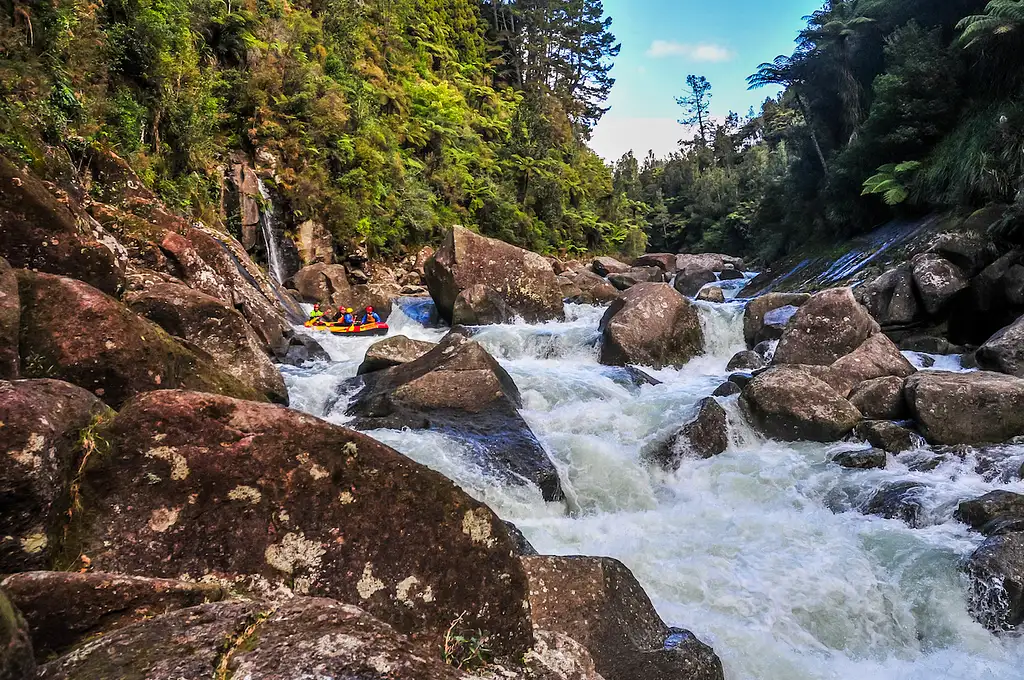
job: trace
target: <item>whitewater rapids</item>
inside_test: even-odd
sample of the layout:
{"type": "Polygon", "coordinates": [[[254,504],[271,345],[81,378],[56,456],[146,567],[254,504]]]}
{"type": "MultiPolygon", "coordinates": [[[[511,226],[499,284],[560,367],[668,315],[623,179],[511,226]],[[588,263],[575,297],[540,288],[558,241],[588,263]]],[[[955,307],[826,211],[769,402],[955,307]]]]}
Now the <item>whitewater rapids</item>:
{"type": "MultiPolygon", "coordinates": [[[[725,378],[728,359],[743,346],[741,301],[723,304],[698,303],[708,351],[679,370],[649,372],[663,384],[636,388],[617,370],[598,364],[598,324],[603,308],[567,305],[567,321],[485,327],[475,336],[510,373],[523,395],[523,415],[560,469],[569,505],[545,503],[536,488],[506,486],[487,477],[458,442],[428,431],[375,430],[368,434],[452,479],[507,520],[513,521],[541,553],[603,555],[622,560],[642,583],[667,624],[691,629],[721,656],[727,680],[919,679],[1018,680],[1024,676],[1024,638],[992,635],[969,617],[959,563],[983,538],[951,519],[958,502],[999,488],[1024,493],[1024,484],[1013,474],[1024,462],[1024,446],[1004,446],[1002,462],[977,473],[979,453],[924,466],[918,463],[934,455],[927,450],[901,454],[883,470],[849,471],[828,462],[836,452],[858,446],[766,441],[748,428],[739,415],[735,397],[723,400],[731,421],[729,451],[707,460],[685,462],[675,475],[647,468],[640,452],[691,419],[697,401],[709,395],[725,378]],[[920,529],[853,510],[884,483],[911,480],[929,487],[920,529]]],[[[318,336],[333,361],[283,368],[293,407],[344,425],[346,398],[336,399],[337,386],[354,375],[367,347],[380,339],[318,336]]],[[[426,327],[414,319],[428,316],[429,303],[403,300],[390,318],[391,334],[437,342],[447,329],[426,327]]],[[[940,357],[934,368],[957,369],[957,357],[940,357]]]]}

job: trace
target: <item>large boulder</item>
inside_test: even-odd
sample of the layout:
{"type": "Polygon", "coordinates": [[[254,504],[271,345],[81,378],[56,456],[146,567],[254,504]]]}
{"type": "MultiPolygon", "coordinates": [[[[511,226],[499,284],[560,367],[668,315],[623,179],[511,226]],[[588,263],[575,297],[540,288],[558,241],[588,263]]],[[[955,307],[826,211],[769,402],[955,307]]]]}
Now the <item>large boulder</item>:
{"type": "Polygon", "coordinates": [[[30,172],[20,169],[5,157],[0,156],[0,257],[6,258],[13,267],[64,275],[82,280],[111,295],[116,294],[122,284],[127,253],[66,194],[60,200],[55,192],[30,172]]]}
{"type": "Polygon", "coordinates": [[[726,367],[727,372],[740,371],[754,371],[765,367],[765,362],[763,357],[759,354],[751,350],[742,350],[734,355],[729,361],[726,367]]]}
{"type": "Polygon", "coordinates": [[[992,631],[1016,630],[1024,621],[1024,532],[1012,532],[989,537],[964,563],[963,570],[970,579],[969,608],[974,618],[992,631]]]}
{"type": "Polygon", "coordinates": [[[866,381],[890,376],[905,378],[915,373],[916,369],[903,355],[892,341],[881,332],[868,338],[855,350],[832,363],[823,379],[828,383],[842,396],[849,396],[853,390],[866,381]]]}
{"type": "Polygon", "coordinates": [[[928,441],[937,444],[966,444],[999,443],[1024,434],[1024,379],[991,372],[955,373],[936,371],[921,371],[906,380],[904,394],[913,416],[928,441]]]}
{"type": "Polygon", "coordinates": [[[810,295],[805,293],[768,293],[749,301],[746,305],[744,311],[744,338],[748,348],[753,348],[762,342],[780,339],[785,329],[785,322],[780,325],[773,323],[766,323],[766,315],[777,309],[791,307],[799,307],[810,299],[810,295]]]}
{"type": "Polygon", "coordinates": [[[787,325],[773,358],[773,364],[829,365],[858,348],[871,336],[879,332],[879,327],[864,307],[857,302],[849,288],[834,288],[815,294],[801,306],[787,325]]]}
{"type": "Polygon", "coordinates": [[[170,611],[222,600],[227,596],[227,591],[218,585],[94,572],[82,573],[35,571],[12,575],[3,580],[2,587],[27,622],[36,658],[42,660],[64,652],[82,641],[170,611]]]}
{"type": "Polygon", "coordinates": [[[19,369],[19,354],[20,302],[17,279],[14,271],[4,258],[0,257],[0,379],[14,379],[18,377],[19,369]]]}
{"type": "Polygon", "coordinates": [[[995,490],[978,498],[961,502],[955,514],[956,519],[969,525],[974,529],[985,535],[995,535],[1024,530],[1024,495],[1004,490],[995,490]]]}
{"type": "Polygon", "coordinates": [[[685,459],[706,459],[725,451],[729,444],[727,421],[727,415],[723,407],[712,397],[702,399],[697,405],[695,417],[669,438],[667,442],[653,453],[652,458],[658,464],[671,471],[677,470],[685,459]]]}
{"type": "Polygon", "coordinates": [[[428,288],[441,316],[451,322],[455,301],[460,292],[476,284],[485,284],[496,290],[517,315],[530,322],[564,318],[564,306],[558,281],[551,264],[542,256],[494,239],[486,238],[461,227],[455,227],[447,235],[443,244],[425,266],[428,288]]]}
{"type": "Polygon", "coordinates": [[[513,320],[515,313],[496,289],[484,284],[475,284],[459,292],[454,303],[451,322],[455,325],[476,325],[507,324],[513,320]]]}
{"type": "Polygon", "coordinates": [[[911,263],[913,278],[923,305],[928,313],[934,316],[940,313],[955,295],[968,287],[970,281],[958,267],[948,260],[934,253],[924,253],[914,257],[911,263]]]}
{"type": "Polygon", "coordinates": [[[637,258],[633,263],[633,267],[647,267],[654,266],[658,267],[669,276],[677,271],[677,255],[666,253],[650,253],[637,258]]]}
{"type": "Polygon", "coordinates": [[[606,277],[611,274],[628,272],[631,266],[614,258],[603,256],[594,259],[591,265],[591,269],[597,276],[606,277]]]}
{"type": "Polygon", "coordinates": [[[21,374],[26,377],[52,377],[76,384],[90,390],[114,408],[135,394],[152,390],[181,388],[201,390],[263,401],[263,395],[183,346],[157,325],[133,313],[118,301],[81,281],[47,274],[19,271],[19,291],[22,302],[21,334],[21,374]]]}
{"type": "Polygon", "coordinates": [[[530,644],[525,578],[504,524],[487,508],[440,475],[364,435],[282,407],[193,392],[161,391],[140,396],[124,406],[106,433],[111,449],[106,455],[90,458],[81,477],[80,507],[63,553],[73,568],[79,556],[87,556],[94,570],[189,580],[202,578],[255,594],[287,592],[327,596],[360,605],[402,631],[419,634],[432,644],[439,644],[450,624],[463,613],[467,627],[487,630],[496,653],[522,653],[530,644]]]}
{"type": "Polygon", "coordinates": [[[307,680],[314,678],[381,680],[396,678],[423,680],[469,680],[471,676],[435,658],[421,646],[358,607],[323,598],[298,598],[282,603],[267,601],[232,601],[211,603],[175,611],[111,633],[87,643],[72,653],[42,666],[39,680],[90,680],[121,678],[144,678],[148,680],[244,680],[248,679],[307,680]]]}
{"type": "Polygon", "coordinates": [[[849,401],[839,395],[827,384],[798,367],[773,367],[755,377],[744,389],[740,399],[741,405],[755,427],[769,436],[787,441],[804,440],[827,442],[841,439],[852,431],[862,416],[849,401]]]}
{"type": "Polygon", "coordinates": [[[282,376],[266,352],[263,344],[241,314],[218,299],[182,285],[171,283],[161,283],[148,287],[145,291],[128,293],[123,300],[131,310],[157,324],[170,334],[185,341],[209,355],[215,365],[273,402],[288,404],[288,393],[282,376]]]}
{"type": "Polygon", "coordinates": [[[1024,378],[1024,315],[1014,323],[1000,330],[986,341],[976,352],[977,362],[980,368],[1024,378]]]}
{"type": "Polygon", "coordinates": [[[332,263],[334,259],[334,244],[331,234],[320,222],[313,220],[305,220],[297,226],[294,240],[301,264],[305,266],[318,263],[332,263]]]}
{"type": "Polygon", "coordinates": [[[702,253],[700,254],[680,254],[676,256],[676,266],[678,270],[682,270],[692,267],[697,267],[710,270],[714,272],[720,272],[727,269],[730,264],[734,269],[741,270],[745,267],[742,259],[737,257],[722,254],[712,253],[702,253]]]}
{"type": "Polygon", "coordinates": [[[704,337],[695,306],[667,284],[641,283],[631,288],[609,307],[600,324],[602,335],[600,362],[607,365],[639,364],[660,368],[666,366],[681,366],[704,350],[704,337]]]}
{"type": "Polygon", "coordinates": [[[688,297],[695,297],[706,284],[714,282],[718,280],[713,271],[709,269],[691,265],[686,268],[679,269],[673,282],[673,286],[679,293],[688,297]]]}
{"type": "Polygon", "coordinates": [[[294,274],[290,280],[291,284],[298,292],[304,302],[325,304],[335,307],[343,306],[347,303],[351,286],[348,280],[347,271],[344,266],[339,264],[318,263],[304,267],[294,274]]]}
{"type": "Polygon", "coordinates": [[[33,680],[36,676],[36,667],[31,642],[26,623],[4,593],[0,590],[0,680],[33,680]]]}
{"type": "Polygon", "coordinates": [[[410,362],[384,370],[366,374],[356,380],[362,381],[362,387],[352,399],[347,412],[357,418],[352,424],[358,429],[395,428],[431,429],[450,435],[467,443],[475,453],[482,468],[514,484],[535,483],[546,500],[561,500],[563,495],[557,469],[518,411],[522,401],[518,389],[508,374],[482,346],[454,331],[427,353],[410,362]]]}
{"type": "Polygon", "coordinates": [[[991,238],[987,236],[981,231],[973,229],[968,229],[942,233],[934,239],[927,252],[936,254],[955,264],[967,277],[973,277],[979,273],[998,258],[999,254],[991,238]]]}
{"type": "Polygon", "coordinates": [[[721,663],[711,648],[701,642],[690,631],[668,628],[657,614],[650,600],[631,572],[620,562],[611,558],[534,556],[521,558],[529,579],[529,598],[534,628],[562,633],[582,644],[594,660],[596,670],[604,680],[678,680],[720,680],[724,677],[721,663]]]}
{"type": "Polygon", "coordinates": [[[663,270],[655,266],[648,267],[635,267],[625,272],[617,273],[613,273],[608,276],[608,281],[618,290],[625,290],[639,283],[650,282],[660,283],[665,281],[665,275],[663,270]]]}
{"type": "Polygon", "coordinates": [[[436,347],[436,343],[411,339],[403,335],[396,335],[375,343],[367,349],[364,358],[357,371],[358,376],[408,363],[418,359],[436,347]]]}
{"type": "Polygon", "coordinates": [[[112,416],[113,412],[88,391],[65,382],[45,380],[0,381],[0,452],[5,463],[0,468],[0,573],[49,568],[54,552],[58,548],[63,515],[66,511],[66,499],[81,457],[99,443],[91,428],[104,417],[112,416]]]}
{"type": "Polygon", "coordinates": [[[862,414],[865,418],[883,420],[901,420],[910,416],[904,396],[903,389],[905,379],[895,375],[865,380],[852,391],[848,397],[850,401],[862,414]]]}
{"type": "Polygon", "coordinates": [[[875,279],[856,288],[855,295],[857,301],[864,305],[875,320],[883,327],[899,326],[914,322],[920,315],[920,306],[917,300],[912,268],[908,262],[884,273],[875,279]]]}

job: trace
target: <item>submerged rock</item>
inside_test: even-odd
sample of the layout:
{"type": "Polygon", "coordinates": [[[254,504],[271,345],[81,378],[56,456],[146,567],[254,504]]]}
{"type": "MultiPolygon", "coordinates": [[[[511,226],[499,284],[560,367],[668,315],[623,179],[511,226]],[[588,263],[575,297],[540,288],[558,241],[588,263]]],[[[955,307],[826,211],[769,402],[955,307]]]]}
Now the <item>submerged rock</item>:
{"type": "Polygon", "coordinates": [[[475,284],[461,291],[457,296],[454,303],[451,320],[453,324],[472,325],[506,324],[512,321],[515,315],[514,311],[505,301],[498,291],[485,284],[475,284]]]}
{"type": "Polygon", "coordinates": [[[27,621],[36,658],[41,661],[65,652],[83,641],[171,611],[222,600],[228,595],[226,590],[214,584],[192,583],[119,574],[36,571],[9,576],[2,582],[2,587],[27,621]]]}
{"type": "Polygon", "coordinates": [[[849,401],[835,393],[829,385],[797,367],[775,367],[757,375],[743,391],[740,402],[754,426],[769,436],[787,441],[804,440],[827,442],[840,440],[849,433],[861,419],[861,415],[849,401]]]}
{"type": "Polygon", "coordinates": [[[995,631],[1015,631],[1024,621],[1024,532],[1012,532],[990,537],[967,559],[962,568],[970,579],[969,608],[973,617],[988,629],[995,631]]]}
{"type": "Polygon", "coordinates": [[[463,611],[467,627],[488,630],[496,654],[522,654],[530,645],[525,578],[504,525],[487,507],[468,496],[449,480],[364,435],[282,407],[193,392],[161,391],[142,395],[124,406],[107,431],[109,454],[90,458],[81,480],[81,507],[64,553],[69,559],[59,567],[73,567],[78,555],[88,556],[94,570],[190,580],[212,581],[249,594],[294,593],[333,597],[357,604],[406,633],[417,633],[434,646],[463,611]]]}
{"type": "Polygon", "coordinates": [[[938,444],[966,444],[999,443],[1024,434],[1024,379],[991,372],[955,373],[936,371],[921,371],[906,380],[904,392],[909,407],[923,434],[930,442],[938,444]]]}
{"type": "Polygon", "coordinates": [[[752,371],[763,368],[765,364],[764,358],[759,354],[751,350],[744,350],[734,355],[727,364],[726,370],[731,372],[734,371],[752,371]]]}
{"type": "Polygon", "coordinates": [[[628,568],[612,558],[538,556],[521,558],[529,579],[529,595],[531,614],[535,629],[560,632],[577,641],[591,654],[597,671],[604,680],[678,680],[723,680],[722,664],[712,648],[702,643],[689,631],[668,628],[660,618],[647,595],[628,568]]]}
{"type": "Polygon", "coordinates": [[[995,490],[975,499],[961,502],[955,514],[956,519],[969,525],[974,529],[985,535],[997,535],[1012,532],[1024,531],[1024,495],[1003,490],[995,490]]]}
{"type": "Polygon", "coordinates": [[[850,469],[869,469],[884,468],[887,463],[886,451],[872,448],[853,451],[845,451],[835,455],[831,460],[842,467],[850,469]]]}
{"type": "Polygon", "coordinates": [[[67,381],[90,390],[108,404],[115,407],[134,395],[151,390],[186,388],[263,401],[265,396],[214,365],[211,361],[188,350],[157,325],[129,311],[123,304],[81,281],[21,270],[18,274],[23,310],[20,335],[22,374],[27,377],[51,377],[67,381]]]}
{"type": "Polygon", "coordinates": [[[894,482],[885,484],[879,488],[861,510],[866,514],[875,515],[890,519],[899,519],[914,529],[918,526],[921,519],[922,507],[922,495],[928,488],[917,482],[894,482]]]}
{"type": "Polygon", "coordinates": [[[283,378],[268,356],[269,348],[264,345],[239,312],[213,297],[179,284],[157,283],[140,292],[129,293],[123,301],[131,310],[157,324],[170,334],[187,341],[207,354],[215,365],[273,402],[288,404],[288,395],[283,378]]]}
{"type": "Polygon", "coordinates": [[[0,379],[16,379],[19,374],[19,340],[20,318],[21,313],[17,279],[14,271],[4,258],[0,257],[0,379]]]}
{"type": "Polygon", "coordinates": [[[50,568],[52,559],[59,546],[67,496],[85,447],[93,447],[100,443],[93,432],[87,430],[102,418],[114,415],[101,401],[84,389],[61,381],[43,380],[0,381],[0,456],[4,462],[0,472],[0,574],[50,568]]]}
{"type": "Polygon", "coordinates": [[[357,371],[358,376],[369,373],[408,363],[421,357],[434,348],[436,343],[414,340],[402,335],[387,338],[371,345],[367,350],[363,360],[357,371]]]}
{"type": "Polygon", "coordinates": [[[789,307],[799,307],[810,299],[810,295],[805,293],[768,293],[749,301],[744,310],[744,337],[748,348],[753,348],[764,341],[778,340],[782,335],[788,322],[792,315],[780,314],[781,318],[773,318],[771,323],[767,323],[765,317],[772,311],[789,307]]]}
{"type": "Polygon", "coordinates": [[[31,642],[26,623],[4,593],[0,590],[0,680],[30,680],[36,677],[36,669],[31,642]]]}
{"type": "Polygon", "coordinates": [[[600,362],[607,365],[640,364],[658,369],[668,366],[681,366],[704,350],[704,339],[697,312],[693,304],[666,284],[644,283],[633,287],[609,307],[601,321],[602,340],[600,362]]]}
{"type": "Polygon", "coordinates": [[[515,484],[531,482],[539,486],[546,500],[561,500],[563,495],[557,469],[518,411],[521,404],[519,391],[506,371],[477,343],[456,332],[452,332],[434,348],[414,361],[363,376],[364,386],[352,400],[347,413],[357,417],[353,424],[357,429],[392,428],[434,429],[469,443],[484,468],[515,484]]]}
{"type": "Polygon", "coordinates": [[[976,358],[979,366],[983,369],[1013,375],[1024,379],[1024,315],[1014,323],[1000,330],[985,342],[976,352],[976,358]]]}
{"type": "Polygon", "coordinates": [[[903,389],[905,378],[894,375],[867,380],[861,383],[853,390],[848,398],[853,405],[860,411],[865,418],[876,420],[901,420],[909,417],[909,410],[905,401],[903,389]]]}
{"type": "Polygon", "coordinates": [[[863,306],[856,302],[850,288],[835,288],[815,294],[803,304],[787,325],[773,358],[773,364],[829,365],[857,349],[870,337],[879,332],[879,326],[863,306]]]}
{"type": "Polygon", "coordinates": [[[729,442],[728,437],[727,416],[725,410],[714,398],[708,397],[698,402],[696,409],[696,417],[679,430],[662,446],[657,449],[652,455],[653,460],[664,468],[671,471],[677,470],[685,458],[708,458],[726,451],[729,442]]]}
{"type": "Polygon", "coordinates": [[[485,284],[495,289],[514,312],[528,322],[565,318],[560,287],[551,264],[541,255],[524,250],[498,240],[481,236],[461,227],[455,227],[447,235],[443,244],[425,266],[426,279],[428,288],[441,316],[448,321],[452,320],[454,305],[459,293],[476,284],[485,284]]]}

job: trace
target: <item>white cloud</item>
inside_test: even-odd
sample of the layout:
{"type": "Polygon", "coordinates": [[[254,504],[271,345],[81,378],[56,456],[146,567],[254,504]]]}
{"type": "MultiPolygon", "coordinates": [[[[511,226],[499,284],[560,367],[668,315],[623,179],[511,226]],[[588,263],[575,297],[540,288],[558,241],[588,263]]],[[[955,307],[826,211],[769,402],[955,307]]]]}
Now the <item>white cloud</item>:
{"type": "Polygon", "coordinates": [[[689,44],[662,40],[653,40],[646,54],[650,57],[655,58],[681,57],[690,60],[700,62],[723,62],[731,60],[734,55],[728,48],[712,43],[689,44]]]}

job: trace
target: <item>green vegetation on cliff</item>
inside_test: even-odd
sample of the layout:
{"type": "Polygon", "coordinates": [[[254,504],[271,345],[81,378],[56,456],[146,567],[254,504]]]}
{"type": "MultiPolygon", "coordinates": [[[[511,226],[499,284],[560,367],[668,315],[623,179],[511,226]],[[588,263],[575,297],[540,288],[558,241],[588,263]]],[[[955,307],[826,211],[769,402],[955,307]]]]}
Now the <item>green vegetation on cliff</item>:
{"type": "Polygon", "coordinates": [[[273,169],[275,188],[293,225],[310,218],[325,224],[341,244],[364,241],[376,254],[435,239],[441,229],[457,223],[542,252],[643,248],[643,235],[629,206],[614,196],[610,169],[585,145],[610,88],[610,60],[618,51],[600,0],[491,0],[480,4],[470,0],[108,0],[102,3],[74,0],[34,3],[12,0],[0,6],[0,152],[40,165],[42,144],[63,145],[75,156],[92,144],[107,145],[128,159],[143,179],[173,206],[211,223],[233,224],[224,206],[224,168],[237,154],[255,156],[264,169],[273,169]]]}

